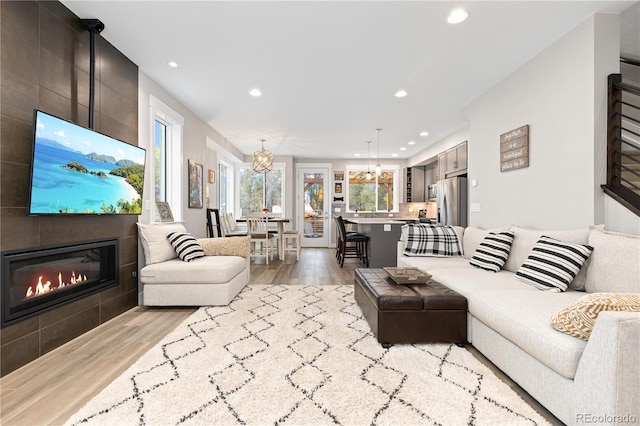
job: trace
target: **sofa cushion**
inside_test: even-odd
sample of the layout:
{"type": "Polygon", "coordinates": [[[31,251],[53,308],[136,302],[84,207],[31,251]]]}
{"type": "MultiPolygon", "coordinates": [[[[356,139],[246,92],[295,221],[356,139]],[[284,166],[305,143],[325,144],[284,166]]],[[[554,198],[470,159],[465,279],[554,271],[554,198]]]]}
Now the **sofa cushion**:
{"type": "Polygon", "coordinates": [[[444,225],[433,225],[420,223],[404,225],[403,228],[406,227],[406,241],[404,254],[408,256],[426,256],[441,257],[462,256],[462,252],[461,243],[456,232],[452,226],[444,225]]]}
{"type": "Polygon", "coordinates": [[[183,261],[189,262],[197,258],[203,257],[205,254],[202,248],[193,236],[189,233],[177,232],[171,232],[167,234],[167,238],[174,249],[179,258],[183,261]]]}
{"type": "Polygon", "coordinates": [[[640,293],[592,293],[581,297],[552,317],[551,322],[552,327],[559,331],[585,340],[589,339],[599,313],[602,311],[617,311],[640,312],[640,293]]]}
{"type": "Polygon", "coordinates": [[[543,292],[522,284],[526,289],[515,291],[489,290],[475,292],[468,300],[469,312],[479,320],[544,364],[559,374],[569,379],[573,379],[586,344],[585,341],[559,332],[551,327],[549,319],[563,308],[584,295],[585,293],[571,290],[561,293],[543,292]]]}
{"type": "Polygon", "coordinates": [[[185,227],[181,224],[147,224],[137,223],[141,243],[145,257],[145,262],[147,265],[166,261],[177,257],[175,250],[169,242],[166,236],[168,232],[186,232],[185,227]]]}
{"type": "MultiPolygon", "coordinates": [[[[584,244],[588,244],[589,234],[589,228],[583,228],[572,230],[541,230],[529,229],[513,225],[514,239],[509,257],[503,269],[513,272],[517,271],[527,258],[539,238],[544,235],[567,243],[584,244]]],[[[570,283],[569,287],[576,290],[583,290],[585,285],[587,262],[575,279],[570,283]]]]}
{"type": "Polygon", "coordinates": [[[148,265],[141,269],[140,273],[141,281],[146,284],[197,284],[201,283],[220,284],[228,282],[247,268],[247,259],[237,256],[205,256],[189,262],[184,262],[176,258],[164,262],[148,265]]]}
{"type": "Polygon", "coordinates": [[[590,232],[588,244],[594,247],[594,251],[591,257],[586,277],[586,283],[585,287],[587,292],[640,292],[640,237],[620,233],[606,232],[594,226],[590,232]]]}
{"type": "MultiPolygon", "coordinates": [[[[465,267],[451,268],[436,268],[429,270],[433,280],[437,281],[456,291],[471,300],[473,295],[477,292],[490,290],[503,291],[519,291],[517,290],[532,291],[531,287],[513,278],[514,274],[511,272],[502,270],[496,273],[487,273],[486,271],[473,267],[465,260],[465,267]]],[[[412,260],[417,258],[411,258],[412,260]]]]}
{"type": "Polygon", "coordinates": [[[565,291],[568,287],[592,252],[593,248],[587,245],[566,243],[548,237],[542,236],[535,245],[528,257],[516,273],[516,278],[541,290],[556,292],[565,291]]]}
{"type": "Polygon", "coordinates": [[[211,256],[234,256],[247,257],[249,256],[250,242],[250,237],[233,237],[211,238],[202,238],[197,240],[203,249],[205,254],[211,256]]]}
{"type": "Polygon", "coordinates": [[[498,272],[504,265],[508,257],[514,236],[512,231],[498,233],[490,232],[479,245],[469,263],[473,266],[493,272],[498,272]]]}

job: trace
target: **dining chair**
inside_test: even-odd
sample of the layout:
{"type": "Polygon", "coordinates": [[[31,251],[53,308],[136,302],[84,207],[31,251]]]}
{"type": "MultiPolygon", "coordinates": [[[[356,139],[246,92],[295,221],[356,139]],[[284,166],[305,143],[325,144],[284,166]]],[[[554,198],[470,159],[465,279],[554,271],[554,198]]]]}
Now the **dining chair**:
{"type": "Polygon", "coordinates": [[[269,261],[269,257],[273,261],[273,254],[276,249],[276,245],[277,235],[269,232],[269,216],[264,214],[247,214],[246,218],[247,222],[247,229],[252,245],[250,257],[258,257],[265,256],[267,266],[269,261]]]}
{"type": "Polygon", "coordinates": [[[221,219],[219,209],[214,209],[208,208],[206,209],[207,221],[207,236],[210,238],[218,237],[222,237],[223,235],[221,219]]]}
{"type": "Polygon", "coordinates": [[[296,230],[286,230],[283,235],[283,252],[285,256],[287,252],[291,251],[296,253],[296,260],[299,261],[300,259],[300,253],[301,235],[300,231],[296,230]]]}
{"type": "Polygon", "coordinates": [[[231,212],[223,213],[221,218],[221,222],[223,226],[223,234],[225,237],[244,236],[248,235],[247,231],[241,229],[236,226],[236,222],[231,212]]]}

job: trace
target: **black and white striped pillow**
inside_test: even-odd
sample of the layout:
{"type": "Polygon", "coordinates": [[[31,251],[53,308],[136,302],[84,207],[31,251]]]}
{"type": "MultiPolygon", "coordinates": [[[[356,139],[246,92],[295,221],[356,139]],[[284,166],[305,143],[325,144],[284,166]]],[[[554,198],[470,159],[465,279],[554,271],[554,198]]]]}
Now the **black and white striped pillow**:
{"type": "Polygon", "coordinates": [[[516,278],[541,290],[556,292],[564,292],[593,251],[593,247],[579,244],[565,243],[546,236],[541,236],[525,261],[516,272],[516,278]]]}
{"type": "Polygon", "coordinates": [[[469,263],[473,266],[486,270],[494,272],[498,272],[505,264],[510,252],[514,237],[514,233],[510,231],[497,233],[491,232],[485,237],[476,250],[469,263]]]}
{"type": "Polygon", "coordinates": [[[187,233],[172,232],[167,234],[167,238],[181,260],[188,262],[200,257],[204,257],[205,255],[204,251],[195,238],[191,235],[187,233]]]}

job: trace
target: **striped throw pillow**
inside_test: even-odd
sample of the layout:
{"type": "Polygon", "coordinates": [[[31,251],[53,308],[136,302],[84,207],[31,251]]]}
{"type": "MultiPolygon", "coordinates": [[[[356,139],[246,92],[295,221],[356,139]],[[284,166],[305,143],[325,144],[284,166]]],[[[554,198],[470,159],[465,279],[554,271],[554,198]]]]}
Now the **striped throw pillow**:
{"type": "Polygon", "coordinates": [[[556,292],[561,292],[566,290],[592,252],[593,246],[561,242],[546,236],[541,236],[536,243],[525,261],[516,272],[516,278],[541,290],[556,292]]]}
{"type": "Polygon", "coordinates": [[[485,237],[476,250],[469,263],[473,266],[486,270],[494,272],[500,271],[506,262],[510,252],[514,237],[514,233],[510,231],[497,233],[491,232],[485,237]]]}
{"type": "Polygon", "coordinates": [[[598,314],[602,311],[617,311],[640,312],[640,293],[594,293],[581,297],[551,318],[551,324],[553,328],[566,334],[586,340],[588,340],[595,324],[598,314]]]}
{"type": "Polygon", "coordinates": [[[202,248],[193,236],[187,233],[172,232],[167,234],[168,240],[175,250],[179,258],[184,261],[189,262],[197,258],[206,256],[202,248]]]}

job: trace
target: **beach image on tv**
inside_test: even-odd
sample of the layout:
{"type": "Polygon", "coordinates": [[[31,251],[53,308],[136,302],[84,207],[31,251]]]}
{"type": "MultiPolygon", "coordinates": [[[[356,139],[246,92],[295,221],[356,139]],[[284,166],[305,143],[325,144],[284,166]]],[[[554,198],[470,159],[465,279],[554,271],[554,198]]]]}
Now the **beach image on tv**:
{"type": "Polygon", "coordinates": [[[141,214],[145,156],[145,150],[109,137],[44,113],[37,111],[36,115],[30,207],[30,214],[141,214]]]}

